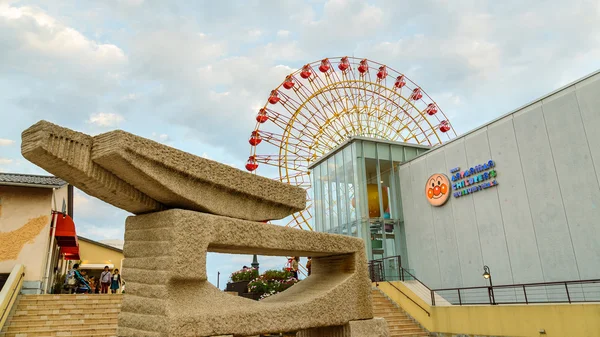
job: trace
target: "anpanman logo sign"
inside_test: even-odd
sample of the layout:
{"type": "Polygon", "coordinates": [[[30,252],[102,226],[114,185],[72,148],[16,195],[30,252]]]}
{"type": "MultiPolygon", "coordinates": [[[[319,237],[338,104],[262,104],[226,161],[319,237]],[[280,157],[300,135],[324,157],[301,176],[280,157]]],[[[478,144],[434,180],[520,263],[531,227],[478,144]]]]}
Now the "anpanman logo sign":
{"type": "Polygon", "coordinates": [[[432,174],[427,181],[425,188],[425,191],[427,198],[431,205],[436,206],[441,206],[446,203],[449,198],[450,194],[450,184],[449,180],[447,176],[443,174],[432,174]]]}

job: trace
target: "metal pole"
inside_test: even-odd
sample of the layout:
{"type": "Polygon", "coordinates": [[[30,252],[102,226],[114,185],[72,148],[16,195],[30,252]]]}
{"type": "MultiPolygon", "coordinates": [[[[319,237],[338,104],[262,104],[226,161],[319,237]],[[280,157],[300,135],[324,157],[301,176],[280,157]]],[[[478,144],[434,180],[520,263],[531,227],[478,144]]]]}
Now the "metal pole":
{"type": "Polygon", "coordinates": [[[53,219],[51,222],[51,226],[53,226],[51,229],[51,238],[49,248],[48,257],[46,261],[46,271],[44,277],[43,286],[42,284],[43,289],[42,290],[44,294],[48,293],[47,289],[48,287],[50,270],[51,266],[54,247],[55,242],[54,241],[55,239],[56,225],[58,217],[58,213],[53,214],[53,219]]]}
{"type": "Polygon", "coordinates": [[[489,279],[490,285],[490,290],[492,302],[492,305],[496,305],[497,303],[496,304],[495,300],[494,292],[493,287],[491,274],[489,279]]]}
{"type": "Polygon", "coordinates": [[[565,281],[564,285],[565,283],[566,295],[567,293],[568,302],[571,303],[571,300],[568,288],[568,285],[565,281]]]}
{"type": "Polygon", "coordinates": [[[220,272],[218,272],[217,279],[217,288],[221,289],[219,288],[220,278],[220,272]]]}

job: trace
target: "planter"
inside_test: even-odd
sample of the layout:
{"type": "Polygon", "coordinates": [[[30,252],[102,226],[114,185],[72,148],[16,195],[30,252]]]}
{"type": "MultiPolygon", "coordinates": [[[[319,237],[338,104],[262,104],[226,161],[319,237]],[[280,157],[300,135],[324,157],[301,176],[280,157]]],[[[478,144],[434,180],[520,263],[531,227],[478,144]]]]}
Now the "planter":
{"type": "Polygon", "coordinates": [[[233,282],[227,283],[226,291],[237,292],[240,296],[248,292],[248,285],[251,281],[239,281],[237,282],[233,282]]]}
{"type": "Polygon", "coordinates": [[[240,296],[257,301],[258,301],[260,297],[263,294],[257,293],[245,293],[240,295],[240,296]]]}

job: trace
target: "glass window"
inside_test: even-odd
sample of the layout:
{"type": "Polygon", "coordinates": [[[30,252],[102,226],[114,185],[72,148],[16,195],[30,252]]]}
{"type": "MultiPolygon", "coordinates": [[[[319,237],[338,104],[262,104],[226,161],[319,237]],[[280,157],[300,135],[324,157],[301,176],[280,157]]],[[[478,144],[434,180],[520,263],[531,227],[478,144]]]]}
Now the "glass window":
{"type": "Polygon", "coordinates": [[[338,191],[336,179],[336,175],[335,156],[330,156],[327,160],[328,177],[329,193],[329,201],[330,219],[331,223],[328,232],[333,233],[337,233],[339,228],[338,223],[338,211],[337,207],[338,203],[338,191]]]}
{"type": "Polygon", "coordinates": [[[343,151],[339,151],[335,156],[336,170],[336,178],[338,189],[337,207],[338,213],[338,223],[339,229],[337,233],[341,234],[348,235],[347,225],[348,223],[348,210],[347,206],[349,202],[349,196],[347,192],[348,188],[345,179],[343,151]]]}
{"type": "Polygon", "coordinates": [[[321,174],[321,195],[323,214],[323,222],[322,231],[327,233],[330,229],[330,210],[329,205],[330,207],[329,190],[329,183],[327,166],[327,161],[323,161],[320,165],[321,174]]]}
{"type": "Polygon", "coordinates": [[[316,166],[315,168],[311,169],[311,175],[313,183],[312,186],[312,198],[314,207],[313,211],[315,222],[315,227],[316,231],[321,232],[323,231],[322,216],[323,211],[323,207],[321,193],[321,185],[320,166],[316,166]]]}
{"type": "Polygon", "coordinates": [[[355,159],[352,153],[352,146],[348,146],[343,150],[343,154],[345,174],[345,185],[347,189],[347,195],[348,201],[346,205],[348,217],[348,235],[354,236],[358,236],[356,225],[357,214],[356,207],[356,201],[354,179],[354,171],[355,159]]]}
{"type": "Polygon", "coordinates": [[[372,142],[368,141],[362,141],[363,145],[364,157],[367,158],[373,158],[373,159],[377,158],[376,155],[376,144],[372,142]]]}

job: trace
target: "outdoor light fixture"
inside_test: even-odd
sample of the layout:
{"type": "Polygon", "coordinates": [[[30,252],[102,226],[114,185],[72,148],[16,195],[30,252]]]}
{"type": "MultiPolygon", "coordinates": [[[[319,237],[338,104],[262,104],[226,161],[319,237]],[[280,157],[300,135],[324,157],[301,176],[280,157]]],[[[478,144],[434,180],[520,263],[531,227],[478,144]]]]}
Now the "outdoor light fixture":
{"type": "Polygon", "coordinates": [[[495,296],[494,296],[492,280],[491,276],[490,269],[487,265],[484,265],[484,270],[483,277],[488,280],[489,280],[488,294],[490,299],[490,304],[494,305],[498,304],[495,301],[495,296]]]}
{"type": "Polygon", "coordinates": [[[483,277],[486,279],[490,279],[491,277],[490,270],[488,266],[486,265],[484,265],[484,270],[483,277]]]}

